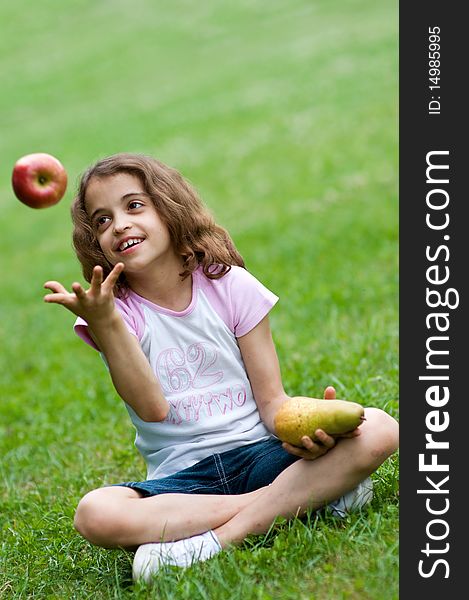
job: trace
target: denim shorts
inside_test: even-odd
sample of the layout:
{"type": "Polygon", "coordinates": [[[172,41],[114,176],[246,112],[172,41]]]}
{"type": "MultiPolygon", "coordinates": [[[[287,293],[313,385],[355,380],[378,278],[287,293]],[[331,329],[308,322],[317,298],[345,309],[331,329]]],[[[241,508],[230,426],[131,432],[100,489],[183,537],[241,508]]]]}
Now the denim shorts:
{"type": "Polygon", "coordinates": [[[214,454],[183,470],[159,479],[140,482],[126,482],[118,485],[132,488],[140,492],[143,498],[165,493],[208,494],[240,494],[250,492],[270,484],[282,471],[298,460],[296,456],[289,454],[282,448],[281,441],[275,438],[270,439],[246,445],[218,454],[214,454]]]}

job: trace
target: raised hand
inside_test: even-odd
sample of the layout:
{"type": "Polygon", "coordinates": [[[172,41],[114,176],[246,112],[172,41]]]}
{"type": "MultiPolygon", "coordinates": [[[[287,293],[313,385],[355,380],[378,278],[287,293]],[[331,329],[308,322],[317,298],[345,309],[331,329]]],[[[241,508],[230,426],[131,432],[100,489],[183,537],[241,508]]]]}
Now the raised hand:
{"type": "Polygon", "coordinates": [[[90,324],[101,322],[111,317],[115,309],[113,289],[118,279],[124,268],[124,263],[117,263],[104,281],[103,278],[103,270],[101,266],[94,266],[90,287],[87,291],[77,282],[72,284],[72,292],[67,291],[65,287],[59,282],[55,281],[49,281],[44,284],[45,288],[51,290],[52,293],[45,296],[44,301],[48,303],[53,303],[62,305],[76,315],[82,318],[90,324]]]}

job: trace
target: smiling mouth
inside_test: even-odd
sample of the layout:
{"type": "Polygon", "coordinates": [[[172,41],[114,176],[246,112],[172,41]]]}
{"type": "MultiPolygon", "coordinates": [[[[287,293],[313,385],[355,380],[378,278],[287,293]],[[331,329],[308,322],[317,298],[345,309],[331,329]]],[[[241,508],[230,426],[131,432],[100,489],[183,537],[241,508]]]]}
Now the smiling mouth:
{"type": "Polygon", "coordinates": [[[143,238],[131,238],[121,243],[117,249],[120,253],[143,242],[143,238]]]}

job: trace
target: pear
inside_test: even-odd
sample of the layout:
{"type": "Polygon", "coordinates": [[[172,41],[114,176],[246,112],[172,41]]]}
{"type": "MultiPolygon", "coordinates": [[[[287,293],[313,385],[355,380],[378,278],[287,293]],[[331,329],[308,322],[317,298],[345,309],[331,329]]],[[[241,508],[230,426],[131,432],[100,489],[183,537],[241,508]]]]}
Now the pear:
{"type": "Polygon", "coordinates": [[[277,412],[274,418],[275,433],[283,441],[298,446],[302,446],[301,437],[308,436],[315,440],[314,432],[318,429],[325,431],[328,435],[342,434],[352,431],[364,421],[364,407],[354,402],[336,399],[318,399],[302,397],[293,397],[286,401],[277,412]]]}

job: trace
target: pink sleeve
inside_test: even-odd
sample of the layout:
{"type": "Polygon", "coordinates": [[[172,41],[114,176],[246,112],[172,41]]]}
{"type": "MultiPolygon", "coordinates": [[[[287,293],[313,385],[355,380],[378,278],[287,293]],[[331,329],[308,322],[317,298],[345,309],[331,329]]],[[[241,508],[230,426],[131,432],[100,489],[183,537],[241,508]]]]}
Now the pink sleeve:
{"type": "MultiPolygon", "coordinates": [[[[124,301],[116,298],[115,301],[116,307],[121,315],[130,333],[136,336],[140,341],[142,337],[144,328],[144,317],[143,312],[139,304],[133,300],[129,300],[124,301]]],[[[90,346],[99,351],[88,331],[88,325],[86,321],[79,316],[74,323],[74,330],[77,335],[90,346]]]]}
{"type": "Polygon", "coordinates": [[[267,315],[278,300],[278,297],[269,290],[252,275],[246,270],[242,268],[237,268],[231,283],[231,302],[233,318],[233,327],[236,337],[240,337],[246,334],[250,331],[267,315]]]}
{"type": "Polygon", "coordinates": [[[227,274],[218,280],[210,280],[200,273],[201,288],[209,299],[213,307],[236,337],[240,337],[246,334],[254,328],[268,313],[278,300],[278,297],[269,290],[244,268],[233,266],[227,274]]]}

